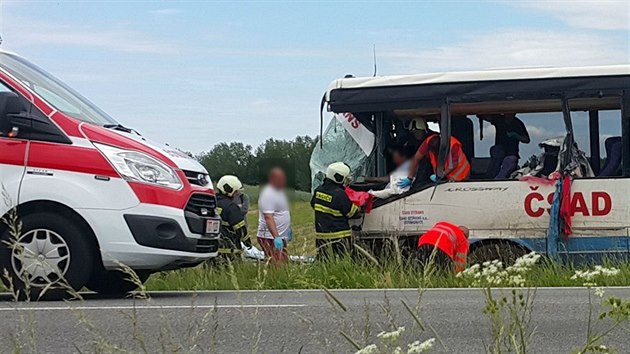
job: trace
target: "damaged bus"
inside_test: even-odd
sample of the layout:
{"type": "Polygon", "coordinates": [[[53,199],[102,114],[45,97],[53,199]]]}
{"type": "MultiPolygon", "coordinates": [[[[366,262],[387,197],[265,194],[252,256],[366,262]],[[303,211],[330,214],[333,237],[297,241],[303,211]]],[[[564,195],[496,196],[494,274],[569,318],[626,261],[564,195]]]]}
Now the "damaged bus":
{"type": "Polygon", "coordinates": [[[354,238],[373,247],[385,240],[394,240],[404,248],[415,249],[418,237],[438,221],[445,220],[468,227],[471,231],[471,258],[477,261],[500,258],[506,261],[530,251],[541,252],[555,259],[573,261],[583,258],[626,257],[629,251],[630,208],[630,65],[593,67],[516,69],[364,78],[347,77],[332,82],[323,99],[322,107],[335,115],[312,154],[311,164],[314,188],[319,183],[325,166],[334,161],[344,161],[353,169],[353,189],[366,191],[383,188],[377,184],[363,182],[364,177],[387,176],[394,168],[389,149],[408,137],[410,123],[419,119],[429,124],[428,130],[441,136],[435,182],[418,176],[408,190],[382,199],[375,198],[372,210],[354,225],[354,238]],[[488,172],[494,127],[483,118],[492,115],[496,117],[517,116],[524,121],[532,141],[521,150],[518,165],[507,178],[488,178],[488,172]],[[470,177],[463,182],[445,180],[443,167],[449,153],[451,136],[458,140],[470,164],[470,177]],[[566,181],[563,192],[559,194],[558,180],[566,181]]]}

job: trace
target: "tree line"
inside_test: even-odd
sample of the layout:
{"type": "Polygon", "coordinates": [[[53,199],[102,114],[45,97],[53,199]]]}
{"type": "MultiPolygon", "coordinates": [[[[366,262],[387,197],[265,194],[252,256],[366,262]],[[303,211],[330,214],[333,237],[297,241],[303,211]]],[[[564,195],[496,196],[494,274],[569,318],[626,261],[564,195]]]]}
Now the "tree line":
{"type": "Polygon", "coordinates": [[[316,143],[316,139],[309,136],[299,136],[291,140],[281,140],[270,138],[254,149],[251,145],[247,145],[241,142],[219,143],[213,146],[209,151],[200,154],[196,157],[208,171],[214,182],[222,176],[228,174],[236,175],[244,184],[257,185],[264,183],[269,169],[276,166],[282,167],[287,172],[288,186],[297,190],[310,191],[311,184],[309,164],[311,153],[316,143]]]}

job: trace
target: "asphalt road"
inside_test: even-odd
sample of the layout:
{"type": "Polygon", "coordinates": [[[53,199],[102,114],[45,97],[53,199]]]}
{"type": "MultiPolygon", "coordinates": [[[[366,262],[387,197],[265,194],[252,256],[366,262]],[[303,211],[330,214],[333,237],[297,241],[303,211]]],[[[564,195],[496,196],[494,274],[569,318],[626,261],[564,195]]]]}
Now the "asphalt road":
{"type": "MultiPolygon", "coordinates": [[[[354,352],[353,347],[340,335],[342,331],[361,344],[374,340],[376,334],[392,325],[407,327],[401,342],[409,343],[418,339],[423,340],[433,336],[429,331],[422,333],[402,304],[403,299],[412,307],[418,305],[418,290],[334,290],[333,295],[345,306],[345,311],[322,291],[292,291],[234,292],[228,291],[171,293],[167,292],[151,293],[151,300],[129,299],[105,299],[86,293],[84,301],[61,302],[15,303],[6,295],[0,305],[1,339],[2,351],[12,351],[21,345],[23,352],[69,353],[112,352],[119,349],[130,352],[174,352],[178,347],[201,353],[343,353],[354,352]]],[[[436,289],[425,291],[421,301],[421,316],[423,321],[431,325],[445,344],[446,350],[436,345],[436,352],[463,353],[483,353],[490,334],[489,322],[482,313],[483,299],[479,289],[436,289]]],[[[569,353],[584,341],[588,314],[588,294],[585,289],[563,288],[559,289],[538,289],[533,318],[536,327],[531,344],[531,353],[569,353]]],[[[621,353],[630,351],[627,332],[615,334],[606,344],[616,347],[621,353]]],[[[607,289],[607,294],[615,294],[630,298],[630,288],[607,289]]]]}

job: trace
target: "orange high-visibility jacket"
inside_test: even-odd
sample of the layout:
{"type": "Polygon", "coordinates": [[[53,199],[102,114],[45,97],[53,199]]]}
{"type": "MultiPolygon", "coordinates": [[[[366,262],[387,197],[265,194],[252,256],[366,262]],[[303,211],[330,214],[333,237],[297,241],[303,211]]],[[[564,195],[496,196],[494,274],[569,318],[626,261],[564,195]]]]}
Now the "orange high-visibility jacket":
{"type": "MultiPolygon", "coordinates": [[[[445,161],[444,171],[447,172],[446,177],[448,180],[455,181],[462,181],[468,179],[470,175],[470,165],[462,148],[461,142],[452,136],[450,139],[450,151],[445,161]]],[[[437,173],[438,159],[438,154],[430,151],[428,153],[432,167],[433,167],[434,173],[437,173]]],[[[437,137],[437,134],[427,138],[427,146],[429,140],[437,137]]]]}
{"type": "Polygon", "coordinates": [[[466,266],[466,260],[469,249],[469,245],[468,240],[459,227],[450,223],[442,221],[437,223],[428,231],[419,238],[418,247],[425,245],[431,245],[438,248],[451,258],[453,261],[457,272],[464,270],[466,266]]]}

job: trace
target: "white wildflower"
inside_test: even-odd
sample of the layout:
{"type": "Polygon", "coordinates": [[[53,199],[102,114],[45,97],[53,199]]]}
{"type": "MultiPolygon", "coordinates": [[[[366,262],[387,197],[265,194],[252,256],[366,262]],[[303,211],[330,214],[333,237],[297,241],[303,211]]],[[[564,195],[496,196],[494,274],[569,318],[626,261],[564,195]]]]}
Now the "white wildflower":
{"type": "Polygon", "coordinates": [[[396,347],[392,352],[392,354],[403,354],[403,351],[401,347],[396,347]]]}
{"type": "Polygon", "coordinates": [[[601,298],[604,296],[605,292],[603,288],[601,287],[597,287],[596,289],[595,287],[594,294],[597,296],[601,298]]]}
{"type": "Polygon", "coordinates": [[[584,287],[588,283],[589,284],[594,284],[594,279],[597,278],[608,277],[615,276],[619,274],[620,270],[614,267],[608,268],[598,265],[591,270],[576,270],[574,274],[570,279],[572,280],[576,280],[580,279],[585,281],[584,287]]]}
{"type": "Polygon", "coordinates": [[[396,330],[391,332],[382,332],[377,335],[378,338],[385,343],[385,342],[390,343],[396,343],[402,334],[405,330],[405,327],[400,327],[396,330]]]}
{"type": "Polygon", "coordinates": [[[511,286],[518,287],[524,287],[525,285],[525,279],[522,275],[518,274],[514,275],[511,275],[508,280],[508,282],[511,286]]]}
{"type": "Polygon", "coordinates": [[[427,352],[433,348],[435,342],[435,338],[431,338],[423,342],[417,341],[414,342],[408,345],[408,349],[407,354],[415,354],[427,352]]]}
{"type": "Polygon", "coordinates": [[[372,344],[361,349],[354,354],[375,354],[379,353],[379,350],[377,346],[378,345],[372,344]]]}

